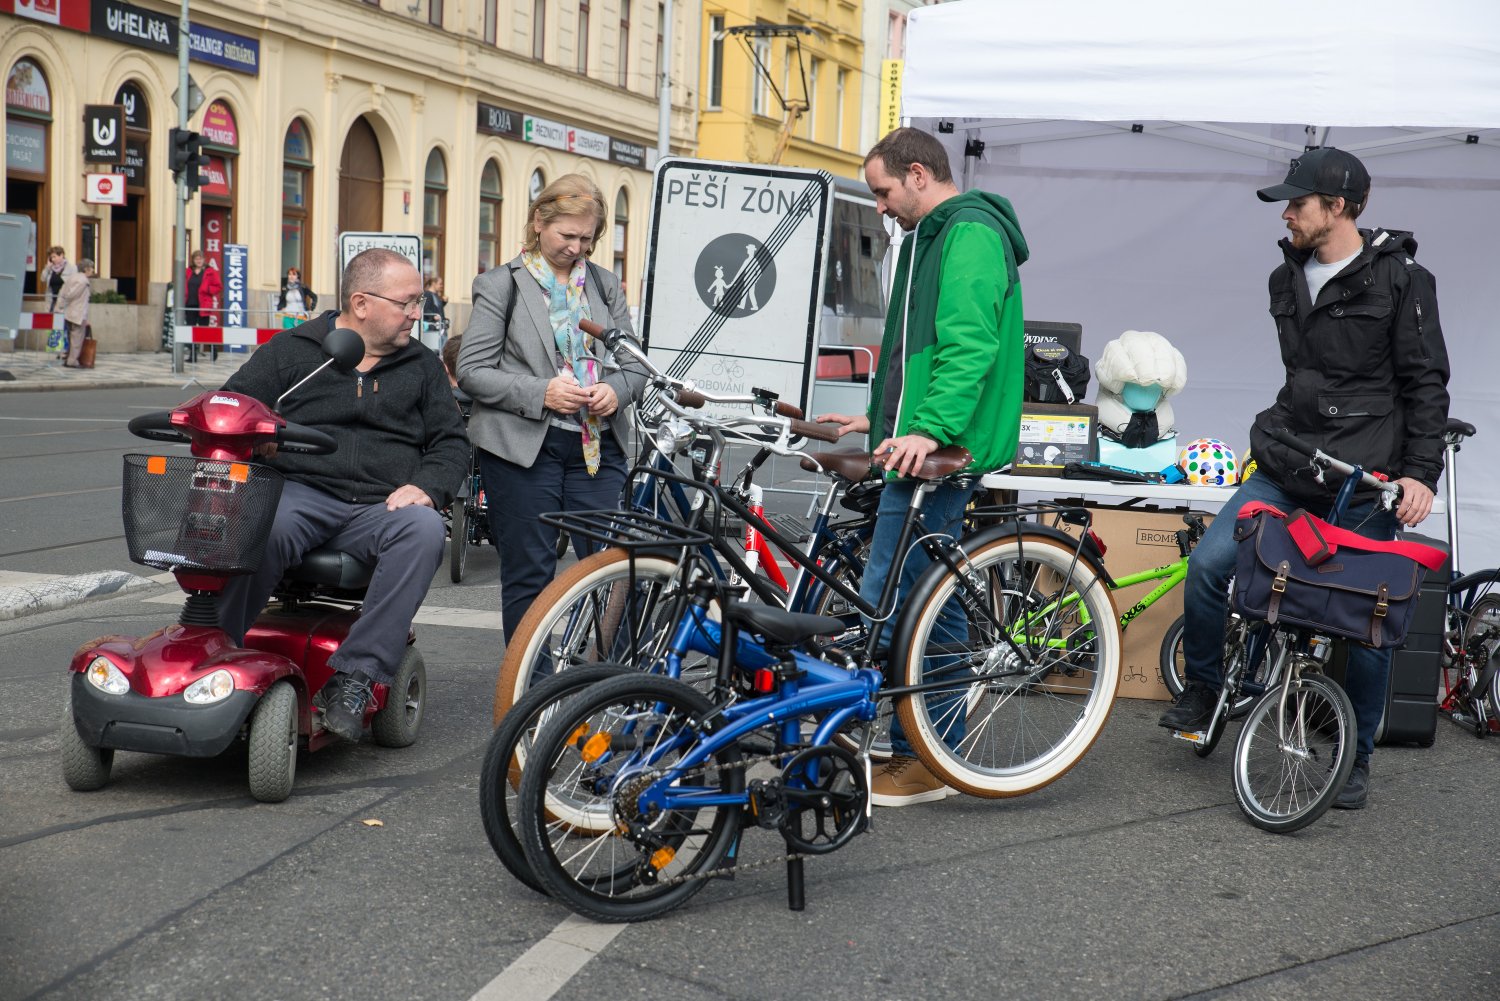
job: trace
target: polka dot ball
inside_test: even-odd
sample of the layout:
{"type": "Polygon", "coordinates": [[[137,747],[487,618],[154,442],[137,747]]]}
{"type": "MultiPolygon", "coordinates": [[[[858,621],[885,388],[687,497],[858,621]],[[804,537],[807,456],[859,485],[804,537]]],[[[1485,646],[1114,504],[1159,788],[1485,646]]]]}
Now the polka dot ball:
{"type": "Polygon", "coordinates": [[[1236,484],[1239,478],[1239,470],[1234,451],[1221,440],[1210,438],[1200,438],[1189,443],[1179,452],[1178,463],[1186,473],[1187,481],[1195,485],[1216,486],[1231,486],[1236,484]]]}

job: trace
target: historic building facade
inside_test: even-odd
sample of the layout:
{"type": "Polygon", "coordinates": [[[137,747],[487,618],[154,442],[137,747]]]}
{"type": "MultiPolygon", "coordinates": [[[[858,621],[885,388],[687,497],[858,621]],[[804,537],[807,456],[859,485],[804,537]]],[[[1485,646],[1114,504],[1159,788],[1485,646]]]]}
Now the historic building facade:
{"type": "MultiPolygon", "coordinates": [[[[659,69],[665,45],[673,45],[671,152],[696,153],[699,1],[675,0],[670,30],[657,0],[250,0],[234,4],[194,0],[191,10],[191,76],[202,101],[189,120],[210,159],[186,217],[191,246],[220,262],[226,246],[245,246],[251,309],[260,309],[290,265],[322,296],[335,290],[339,232],[372,230],[420,235],[424,270],[445,279],[451,299],[467,300],[472,276],[517,252],[529,196],[562,173],[580,171],[604,191],[610,224],[593,260],[622,274],[632,302],[640,286],[658,122],[659,69]]],[[[28,291],[48,245],[62,244],[72,260],[90,256],[133,302],[158,302],[172,275],[177,188],[169,169],[169,129],[177,124],[177,4],[112,0],[0,0],[0,70],[6,74],[4,212],[30,216],[37,234],[28,291]],[[119,105],[123,109],[124,163],[85,164],[85,105],[119,105]],[[88,204],[89,173],[117,174],[105,184],[123,204],[88,204]]]]}

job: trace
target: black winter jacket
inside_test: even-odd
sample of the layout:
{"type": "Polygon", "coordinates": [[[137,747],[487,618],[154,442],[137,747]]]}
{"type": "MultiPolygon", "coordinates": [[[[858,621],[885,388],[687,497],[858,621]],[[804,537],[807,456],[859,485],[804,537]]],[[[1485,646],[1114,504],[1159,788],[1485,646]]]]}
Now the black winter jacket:
{"type": "MultiPolygon", "coordinates": [[[[338,441],[338,451],[325,455],[278,454],[270,463],[289,478],[353,503],[378,503],[403,484],[412,484],[424,490],[439,510],[449,504],[471,466],[470,445],[447,378],[437,355],[414,340],[404,348],[380,360],[369,372],[340,372],[331,366],[287,397],[280,414],[288,420],[320,429],[338,441]]],[[[280,333],[258,349],[224,385],[225,390],[248,394],[273,407],[277,398],[328,359],[321,347],[324,337],[334,328],[336,312],[332,311],[280,333]]]]}
{"type": "Polygon", "coordinates": [[[1313,479],[1307,459],[1269,437],[1263,428],[1283,427],[1335,457],[1394,478],[1410,477],[1434,489],[1443,468],[1442,437],[1448,411],[1448,359],[1439,321],[1434,277],[1414,260],[1417,244],[1411,233],[1361,230],[1365,245],[1352,262],[1326,283],[1314,304],[1302,268],[1311,251],[1296,250],[1286,238],[1279,242],[1286,260],[1269,276],[1270,311],[1277,326],[1286,380],[1273,406],[1258,415],[1249,439],[1258,470],[1295,497],[1319,509],[1328,506],[1340,484],[1337,475],[1321,486],[1313,479]]]}

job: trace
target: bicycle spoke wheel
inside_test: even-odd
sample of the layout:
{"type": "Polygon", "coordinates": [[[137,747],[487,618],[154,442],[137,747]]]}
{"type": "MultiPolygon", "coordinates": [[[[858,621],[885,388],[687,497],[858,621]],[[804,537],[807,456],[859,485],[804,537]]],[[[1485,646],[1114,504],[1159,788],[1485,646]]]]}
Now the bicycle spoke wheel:
{"type": "Polygon", "coordinates": [[[543,679],[534,686],[512,707],[492,733],[482,765],[480,788],[480,814],[488,841],[506,868],[527,886],[542,893],[547,892],[531,870],[519,838],[517,797],[527,749],[532,745],[541,729],[568,699],[597,682],[627,673],[629,669],[614,665],[586,665],[543,679]]]}
{"type": "Polygon", "coordinates": [[[1159,657],[1159,668],[1161,680],[1174,700],[1181,694],[1185,686],[1185,659],[1183,655],[1182,643],[1185,632],[1185,616],[1180,615],[1168,628],[1164,634],[1159,657]]]}
{"type": "Polygon", "coordinates": [[[725,750],[707,766],[688,770],[669,787],[673,797],[716,796],[731,802],[662,804],[643,802],[642,795],[711,729],[711,704],[704,695],[673,679],[635,673],[596,684],[565,704],[538,736],[519,793],[519,831],[528,863],[545,889],[579,913],[599,921],[634,921],[656,916],[678,906],[703,887],[706,876],[722,864],[736,840],[743,806],[743,772],[737,765],[738,751],[725,750]],[[584,826],[573,822],[580,815],[590,818],[584,826]]]}
{"type": "MultiPolygon", "coordinates": [[[[666,621],[677,604],[664,598],[672,594],[678,564],[662,557],[640,556],[632,561],[624,550],[608,549],[592,555],[562,572],[534,601],[505,650],[496,687],[493,712],[496,723],[538,678],[582,664],[605,662],[640,668],[653,660],[675,623],[666,621]]],[[[696,657],[683,665],[685,680],[711,683],[715,665],[710,658],[696,657]]]]}
{"type": "Polygon", "coordinates": [[[451,506],[450,541],[450,579],[453,584],[461,583],[465,572],[468,548],[469,526],[469,502],[462,498],[456,498],[451,506]]]}
{"type": "Polygon", "coordinates": [[[892,648],[892,661],[905,685],[951,680],[951,687],[897,699],[897,713],[906,738],[929,768],[951,787],[982,797],[1014,796],[1041,788],[1067,772],[1091,746],[1108,718],[1120,676],[1120,633],[1112,599],[1104,583],[1070,546],[1040,535],[1017,540],[1013,530],[998,529],[987,541],[983,535],[970,539],[964,573],[953,576],[940,563],[927,570],[914,589],[892,648]]]}
{"type": "Polygon", "coordinates": [[[1348,779],[1354,763],[1356,732],[1354,713],[1346,695],[1334,682],[1317,674],[1308,673],[1291,679],[1284,702],[1280,684],[1265,694],[1250,711],[1235,750],[1233,770],[1236,799],[1249,820],[1261,829],[1288,834],[1312,823],[1328,809],[1348,779]]]}
{"type": "MultiPolygon", "coordinates": [[[[1231,612],[1226,621],[1221,676],[1228,677],[1231,669],[1238,659],[1248,658],[1250,669],[1246,675],[1249,680],[1258,681],[1267,664],[1275,657],[1279,648],[1279,640],[1273,630],[1258,624],[1248,624],[1231,612]]],[[[1162,681],[1174,698],[1180,695],[1186,683],[1186,665],[1182,644],[1185,633],[1185,616],[1179,616],[1169,628],[1164,636],[1160,654],[1160,672],[1162,681]]],[[[1240,719],[1257,699],[1255,695],[1241,693],[1229,708],[1228,719],[1240,719]]],[[[1205,751],[1200,747],[1200,753],[1205,755],[1213,749],[1210,745],[1205,751]]]]}
{"type": "Polygon", "coordinates": [[[1445,656],[1442,661],[1443,685],[1438,697],[1449,696],[1440,708],[1451,713],[1456,711],[1468,717],[1475,715],[1476,706],[1464,706],[1460,700],[1467,695],[1481,700],[1488,694],[1492,703],[1491,710],[1500,714],[1500,691],[1492,680],[1488,685],[1489,692],[1475,692],[1473,687],[1490,674],[1487,670],[1490,661],[1500,647],[1500,593],[1487,593],[1478,598],[1463,615],[1461,645],[1456,656],[1445,656]]]}

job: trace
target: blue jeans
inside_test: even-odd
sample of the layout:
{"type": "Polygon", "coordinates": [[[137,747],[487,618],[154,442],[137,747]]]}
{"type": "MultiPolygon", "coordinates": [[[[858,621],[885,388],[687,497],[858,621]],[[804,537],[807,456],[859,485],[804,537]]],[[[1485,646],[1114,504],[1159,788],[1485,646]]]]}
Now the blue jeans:
{"type": "MultiPolygon", "coordinates": [[[[1191,554],[1184,592],[1185,629],[1183,639],[1186,678],[1218,689],[1224,639],[1224,626],[1228,602],[1227,585],[1235,567],[1237,545],[1232,536],[1238,510],[1253,501],[1263,501],[1289,514],[1302,505],[1264,475],[1255,475],[1241,485],[1223,507],[1191,554]]],[[[1384,713],[1392,649],[1376,650],[1351,641],[1344,688],[1354,709],[1357,725],[1357,759],[1368,759],[1373,750],[1375,732],[1384,713]]],[[[1378,510],[1374,502],[1353,504],[1340,520],[1341,525],[1371,539],[1388,540],[1395,538],[1397,523],[1393,512],[1378,510]]]]}
{"type": "MultiPolygon", "coordinates": [[[[927,495],[902,568],[895,606],[896,612],[880,626],[879,651],[887,651],[895,619],[919,576],[933,563],[915,542],[924,534],[958,535],[972,488],[943,484],[927,495]]],[[[910,501],[920,481],[905,478],[888,481],[882,492],[860,591],[861,598],[872,606],[878,606],[882,589],[892,569],[901,557],[895,550],[910,501]]],[[[943,737],[951,748],[965,737],[965,720],[957,708],[965,693],[959,692],[950,696],[928,696],[928,712],[936,720],[951,710],[956,718],[943,737]]],[[[963,638],[967,635],[966,618],[957,600],[950,600],[942,611],[934,636],[963,638]]],[[[910,757],[914,753],[905,738],[898,719],[892,717],[891,734],[894,753],[910,757]]],[[[929,666],[928,674],[942,670],[950,658],[941,658],[929,666]]],[[[866,618],[868,627],[876,628],[876,624],[866,618]]]]}
{"type": "MultiPolygon", "coordinates": [[[[536,596],[551,582],[556,571],[558,530],[540,521],[538,516],[552,512],[618,509],[628,472],[626,458],[611,432],[601,435],[601,462],[595,474],[588,474],[580,433],[550,426],[536,460],[529,467],[514,463],[479,448],[478,457],[489,508],[494,545],[500,557],[502,624],[507,645],[536,596]]],[[[598,547],[591,541],[577,536],[572,541],[575,554],[582,559],[598,547]]]]}

